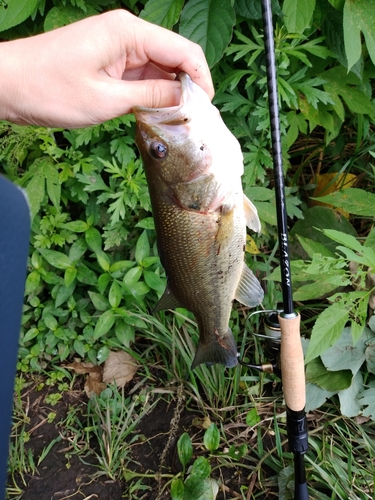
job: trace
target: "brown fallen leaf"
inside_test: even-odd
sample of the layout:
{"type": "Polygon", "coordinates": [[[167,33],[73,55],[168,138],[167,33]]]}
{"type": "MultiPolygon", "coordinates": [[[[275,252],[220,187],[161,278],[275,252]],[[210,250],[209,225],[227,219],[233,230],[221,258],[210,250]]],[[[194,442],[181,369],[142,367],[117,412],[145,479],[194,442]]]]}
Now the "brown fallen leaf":
{"type": "Polygon", "coordinates": [[[106,388],[106,384],[103,381],[103,366],[94,365],[89,362],[74,362],[65,366],[65,368],[72,369],[78,374],[87,374],[85,383],[84,388],[86,394],[90,399],[94,394],[99,395],[106,388]]]}
{"type": "Polygon", "coordinates": [[[111,351],[107,359],[104,364],[103,377],[103,382],[108,383],[115,383],[118,388],[124,387],[128,382],[132,380],[138,369],[138,366],[135,359],[131,355],[124,351],[111,351]]]}

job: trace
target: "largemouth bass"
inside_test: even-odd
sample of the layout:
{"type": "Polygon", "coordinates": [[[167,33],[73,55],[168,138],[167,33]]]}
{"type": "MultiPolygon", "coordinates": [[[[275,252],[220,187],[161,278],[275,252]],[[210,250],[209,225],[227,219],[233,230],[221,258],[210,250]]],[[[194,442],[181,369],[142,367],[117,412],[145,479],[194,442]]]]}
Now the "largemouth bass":
{"type": "Polygon", "coordinates": [[[246,235],[246,225],[254,231],[260,232],[260,223],[256,208],[243,193],[241,179],[243,172],[243,157],[239,143],[223,122],[217,108],[212,105],[207,94],[184,73],[177,75],[181,83],[181,100],[178,106],[166,108],[132,108],[136,118],[136,142],[144,163],[155,223],[160,258],[167,275],[167,287],[155,310],[183,307],[194,313],[200,333],[199,345],[191,368],[203,363],[219,363],[227,367],[234,367],[238,362],[236,343],[228,324],[234,299],[250,307],[258,306],[263,298],[263,291],[258,280],[244,262],[246,235]]]}

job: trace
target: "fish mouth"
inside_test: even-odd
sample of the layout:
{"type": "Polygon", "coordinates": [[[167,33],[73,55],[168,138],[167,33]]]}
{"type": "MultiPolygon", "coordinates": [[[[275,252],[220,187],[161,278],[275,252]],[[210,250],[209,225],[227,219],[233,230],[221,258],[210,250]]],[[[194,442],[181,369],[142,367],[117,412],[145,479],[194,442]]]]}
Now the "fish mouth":
{"type": "Polygon", "coordinates": [[[209,99],[204,90],[194,83],[188,74],[184,72],[179,72],[175,78],[181,82],[181,94],[180,103],[176,106],[157,108],[150,108],[139,106],[134,106],[132,109],[137,121],[149,124],[167,125],[174,126],[187,124],[192,120],[193,114],[193,107],[197,107],[197,102],[202,102],[202,99],[196,99],[203,92],[206,102],[209,99]]]}

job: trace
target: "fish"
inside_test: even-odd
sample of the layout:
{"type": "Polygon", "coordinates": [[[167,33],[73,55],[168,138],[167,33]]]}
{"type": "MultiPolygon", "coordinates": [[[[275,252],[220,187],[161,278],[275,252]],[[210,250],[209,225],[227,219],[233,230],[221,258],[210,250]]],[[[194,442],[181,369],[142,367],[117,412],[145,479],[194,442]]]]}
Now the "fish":
{"type": "Polygon", "coordinates": [[[246,238],[246,226],[259,234],[261,226],[256,207],[243,193],[241,178],[244,169],[242,152],[239,142],[226,126],[218,110],[211,102],[205,91],[192,80],[188,74],[180,72],[177,76],[181,83],[181,96],[179,105],[163,108],[148,108],[136,106],[132,110],[136,118],[136,142],[144,165],[155,225],[159,256],[167,277],[167,287],[153,311],[158,311],[182,307],[194,313],[199,332],[199,341],[191,369],[203,363],[208,365],[221,364],[229,369],[238,364],[238,353],[235,339],[229,326],[229,321],[234,299],[249,307],[261,305],[264,294],[261,284],[244,261],[246,238]]]}

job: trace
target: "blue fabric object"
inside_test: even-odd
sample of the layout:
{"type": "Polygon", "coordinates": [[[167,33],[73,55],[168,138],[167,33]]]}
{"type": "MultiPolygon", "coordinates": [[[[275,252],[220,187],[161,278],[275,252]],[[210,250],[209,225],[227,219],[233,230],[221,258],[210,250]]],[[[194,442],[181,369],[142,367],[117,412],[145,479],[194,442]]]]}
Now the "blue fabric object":
{"type": "Polygon", "coordinates": [[[7,472],[7,463],[11,425],[14,387],[19,337],[29,244],[30,228],[30,219],[28,203],[23,192],[5,178],[0,177],[0,402],[1,406],[0,415],[0,500],[5,499],[5,491],[7,472]]]}

